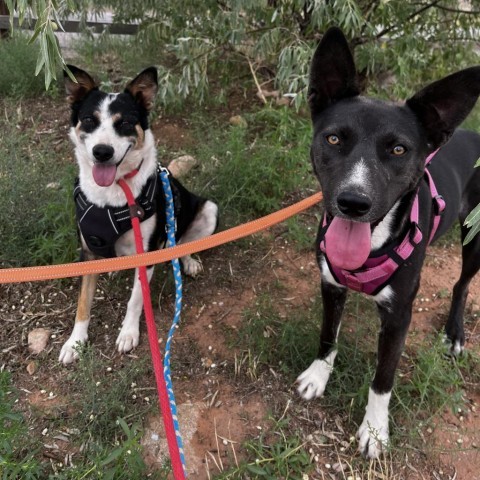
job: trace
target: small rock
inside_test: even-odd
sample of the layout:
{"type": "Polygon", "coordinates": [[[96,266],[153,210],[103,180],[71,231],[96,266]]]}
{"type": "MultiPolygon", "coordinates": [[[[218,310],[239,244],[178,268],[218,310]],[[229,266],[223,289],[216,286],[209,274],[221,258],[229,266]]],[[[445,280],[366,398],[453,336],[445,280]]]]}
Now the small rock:
{"type": "Polygon", "coordinates": [[[37,366],[36,362],[32,361],[30,362],[29,362],[26,368],[26,369],[29,374],[29,375],[33,375],[36,371],[37,370],[37,366]]]}
{"type": "Polygon", "coordinates": [[[172,160],[168,166],[168,168],[174,177],[180,177],[186,175],[192,168],[196,166],[198,162],[196,158],[190,155],[183,155],[172,160]]]}
{"type": "Polygon", "coordinates": [[[240,115],[236,115],[231,117],[230,116],[229,123],[234,126],[247,127],[247,122],[244,117],[243,117],[240,115]]]}
{"type": "Polygon", "coordinates": [[[28,337],[28,347],[30,352],[35,354],[39,354],[46,348],[51,332],[50,330],[43,328],[38,328],[29,332],[28,337]]]}

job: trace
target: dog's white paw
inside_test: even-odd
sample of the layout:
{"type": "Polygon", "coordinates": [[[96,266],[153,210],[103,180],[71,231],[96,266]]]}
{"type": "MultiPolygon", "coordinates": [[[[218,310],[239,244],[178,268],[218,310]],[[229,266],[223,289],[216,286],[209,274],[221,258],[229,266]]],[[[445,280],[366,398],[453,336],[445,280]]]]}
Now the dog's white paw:
{"type": "Polygon", "coordinates": [[[464,345],[461,344],[460,340],[456,340],[456,341],[452,343],[453,342],[449,339],[447,335],[444,335],[443,340],[444,345],[449,349],[449,354],[453,355],[454,357],[458,357],[463,354],[464,350],[464,345]]]}
{"type": "Polygon", "coordinates": [[[366,413],[357,433],[357,437],[359,441],[359,451],[366,457],[370,459],[379,458],[380,454],[385,450],[388,445],[389,439],[388,406],[391,394],[390,392],[385,394],[376,394],[370,388],[368,406],[367,404],[366,413]]]}
{"type": "Polygon", "coordinates": [[[140,336],[138,327],[129,326],[131,325],[122,327],[122,328],[116,341],[117,348],[120,353],[126,353],[130,351],[134,348],[138,346],[140,336]]]}
{"type": "Polygon", "coordinates": [[[59,357],[59,361],[66,365],[73,362],[79,355],[76,349],[83,344],[88,340],[88,331],[89,319],[84,321],[76,321],[71,335],[62,347],[59,357]]]}
{"type": "Polygon", "coordinates": [[[193,258],[189,255],[181,258],[184,273],[189,276],[194,277],[200,273],[203,269],[201,262],[193,258]]]}
{"type": "Polygon", "coordinates": [[[297,379],[298,386],[297,391],[302,398],[306,400],[310,400],[316,397],[319,397],[323,395],[327,383],[332,370],[337,351],[333,350],[326,358],[321,360],[319,359],[314,360],[308,369],[303,372],[297,379]]]}

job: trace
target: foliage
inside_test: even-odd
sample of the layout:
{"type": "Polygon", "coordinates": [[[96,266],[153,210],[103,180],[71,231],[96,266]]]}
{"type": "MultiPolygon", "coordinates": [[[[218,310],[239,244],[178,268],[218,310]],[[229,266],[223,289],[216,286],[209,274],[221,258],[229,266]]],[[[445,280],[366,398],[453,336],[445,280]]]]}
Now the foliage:
{"type": "Polygon", "coordinates": [[[27,97],[40,94],[45,89],[42,80],[34,75],[36,58],[38,54],[38,48],[31,47],[27,42],[27,37],[19,34],[15,34],[11,38],[0,41],[0,96],[8,96],[17,98],[27,96],[27,97]]]}
{"type": "Polygon", "coordinates": [[[397,77],[385,89],[396,97],[405,93],[404,89],[450,70],[453,64],[456,69],[471,62],[476,33],[480,27],[480,15],[474,10],[459,6],[458,0],[442,0],[411,2],[396,0],[331,0],[325,1],[303,0],[231,0],[223,1],[159,0],[114,2],[107,0],[7,0],[10,12],[16,9],[22,19],[28,14],[38,17],[32,39],[41,43],[37,71],[44,67],[47,86],[55,76],[56,67],[63,63],[54,35],[66,13],[100,13],[108,9],[114,13],[116,22],[139,23],[139,30],[136,39],[143,47],[148,46],[157,51],[160,69],[161,95],[165,101],[188,96],[203,99],[208,91],[210,76],[229,65],[240,63],[269,80],[273,79],[282,92],[293,95],[298,106],[304,101],[309,61],[317,36],[333,24],[341,27],[350,39],[357,56],[362,75],[369,78],[387,72],[397,77]]]}
{"type": "Polygon", "coordinates": [[[280,109],[265,108],[257,113],[246,116],[248,126],[232,126],[224,132],[220,127],[211,129],[211,138],[206,139],[203,125],[198,124],[199,146],[197,154],[203,168],[196,181],[195,191],[218,201],[224,222],[230,224],[268,214],[281,207],[288,195],[316,184],[310,172],[310,165],[306,158],[310,137],[310,126],[308,121],[299,117],[286,108],[280,109]]]}
{"type": "MultiPolygon", "coordinates": [[[[480,232],[480,203],[470,213],[465,220],[465,225],[470,229],[468,233],[465,238],[464,243],[465,244],[469,243],[474,237],[476,235],[480,232]]],[[[476,162],[476,167],[479,168],[480,166],[480,159],[476,162]]]]}
{"type": "Polygon", "coordinates": [[[39,478],[43,469],[35,458],[36,448],[38,448],[28,431],[28,427],[24,420],[23,416],[15,411],[14,407],[16,396],[14,393],[10,375],[7,371],[0,370],[0,477],[5,480],[15,480],[19,478],[26,480],[31,480],[39,478]]]}
{"type": "Polygon", "coordinates": [[[0,212],[0,232],[2,261],[12,264],[31,264],[72,261],[76,259],[77,239],[71,194],[73,182],[74,170],[70,165],[64,165],[61,151],[57,152],[51,147],[50,139],[37,124],[38,118],[25,111],[22,102],[7,102],[3,105],[5,114],[0,119],[0,200],[3,206],[0,212]]]}
{"type": "Polygon", "coordinates": [[[61,22],[60,18],[65,16],[69,12],[74,12],[78,6],[75,5],[74,0],[6,0],[6,4],[11,16],[11,22],[13,22],[13,12],[17,13],[19,17],[19,22],[21,26],[26,19],[35,18],[34,32],[30,40],[31,43],[38,42],[39,46],[39,52],[35,72],[37,76],[43,69],[45,78],[45,88],[48,89],[52,81],[57,79],[56,71],[65,67],[65,62],[60,51],[57,39],[54,32],[61,28],[61,22]]]}
{"type": "Polygon", "coordinates": [[[294,480],[304,479],[312,468],[309,454],[304,444],[298,435],[291,436],[285,432],[288,426],[288,418],[275,423],[272,429],[276,432],[274,436],[262,433],[258,439],[246,442],[245,447],[248,456],[254,460],[244,461],[236,467],[215,477],[218,480],[229,480],[249,478],[272,480],[282,478],[294,480]]]}

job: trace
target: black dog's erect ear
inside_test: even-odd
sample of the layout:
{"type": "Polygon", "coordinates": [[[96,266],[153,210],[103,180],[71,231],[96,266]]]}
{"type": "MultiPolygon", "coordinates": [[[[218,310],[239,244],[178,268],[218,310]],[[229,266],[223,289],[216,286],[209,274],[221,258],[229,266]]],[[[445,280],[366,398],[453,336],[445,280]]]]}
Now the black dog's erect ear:
{"type": "Polygon", "coordinates": [[[77,81],[77,84],[73,81],[65,70],[64,71],[65,87],[67,95],[67,101],[72,105],[76,102],[81,100],[92,90],[98,88],[92,77],[86,72],[72,65],[67,65],[67,67],[73,75],[77,81]]]}
{"type": "Polygon", "coordinates": [[[308,93],[308,99],[312,116],[318,113],[325,108],[339,100],[346,98],[355,96],[359,94],[359,90],[354,60],[345,37],[340,29],[332,27],[325,34],[315,52],[312,60],[310,74],[310,81],[308,93]]]}
{"type": "Polygon", "coordinates": [[[126,86],[125,91],[131,94],[137,102],[141,104],[148,112],[152,109],[158,88],[158,82],[157,69],[154,67],[150,67],[142,71],[139,75],[138,75],[126,86]]]}
{"type": "Polygon", "coordinates": [[[413,111],[426,131],[432,150],[436,149],[448,141],[454,131],[468,115],[475,104],[480,94],[480,66],[466,69],[450,75],[429,85],[417,93],[411,98],[406,101],[406,105],[413,111]]]}

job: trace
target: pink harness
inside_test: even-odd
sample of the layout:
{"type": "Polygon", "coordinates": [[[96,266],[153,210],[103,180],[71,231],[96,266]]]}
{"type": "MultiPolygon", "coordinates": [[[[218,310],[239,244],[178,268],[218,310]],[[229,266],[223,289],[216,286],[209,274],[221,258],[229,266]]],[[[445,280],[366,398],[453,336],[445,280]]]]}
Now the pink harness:
{"type": "MultiPolygon", "coordinates": [[[[410,228],[402,242],[388,253],[375,257],[369,257],[362,267],[354,271],[348,271],[331,264],[326,254],[325,239],[320,242],[320,249],[324,254],[329,267],[336,281],[340,284],[353,290],[370,295],[375,295],[382,289],[396,271],[410,256],[423,237],[421,230],[418,226],[419,214],[419,200],[417,191],[410,214],[410,228]]],[[[430,172],[425,167],[425,175],[434,205],[434,213],[432,229],[428,243],[430,244],[438,228],[442,214],[446,205],[443,197],[439,195],[430,172]]],[[[425,164],[427,167],[438,150],[427,156],[425,164]]],[[[326,228],[328,223],[324,213],[322,226],[326,228]]]]}

